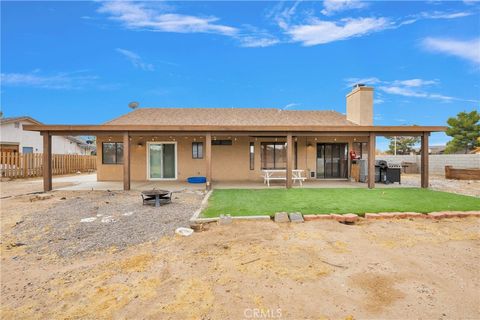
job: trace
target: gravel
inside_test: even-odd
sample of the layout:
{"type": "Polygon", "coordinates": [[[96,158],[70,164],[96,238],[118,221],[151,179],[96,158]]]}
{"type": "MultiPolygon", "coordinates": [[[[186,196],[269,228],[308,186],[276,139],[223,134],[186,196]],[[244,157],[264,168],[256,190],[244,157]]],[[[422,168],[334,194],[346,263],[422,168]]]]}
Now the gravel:
{"type": "Polygon", "coordinates": [[[28,251],[41,254],[54,253],[61,257],[68,257],[108,248],[123,249],[130,245],[156,240],[164,236],[172,236],[177,227],[188,227],[191,216],[199,208],[204,195],[202,192],[185,190],[172,195],[172,203],[163,205],[159,208],[143,204],[139,192],[122,192],[86,191],[81,194],[77,191],[63,197],[57,196],[52,200],[52,206],[47,210],[37,211],[24,217],[24,222],[15,227],[15,234],[21,242],[28,243],[28,251]]]}

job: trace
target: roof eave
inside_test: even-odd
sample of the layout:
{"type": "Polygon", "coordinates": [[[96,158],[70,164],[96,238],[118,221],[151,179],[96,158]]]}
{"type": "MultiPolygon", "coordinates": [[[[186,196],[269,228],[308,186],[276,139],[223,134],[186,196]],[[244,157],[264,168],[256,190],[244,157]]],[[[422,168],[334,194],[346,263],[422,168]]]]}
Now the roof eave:
{"type": "Polygon", "coordinates": [[[130,132],[181,132],[189,131],[202,132],[296,132],[377,132],[381,133],[396,132],[441,132],[446,131],[447,127],[443,126],[364,126],[352,125],[330,126],[313,126],[309,125],[303,126],[256,126],[234,125],[225,126],[219,125],[25,125],[24,130],[32,131],[49,132],[53,134],[60,132],[63,134],[78,135],[88,133],[118,133],[127,131],[130,132]]]}

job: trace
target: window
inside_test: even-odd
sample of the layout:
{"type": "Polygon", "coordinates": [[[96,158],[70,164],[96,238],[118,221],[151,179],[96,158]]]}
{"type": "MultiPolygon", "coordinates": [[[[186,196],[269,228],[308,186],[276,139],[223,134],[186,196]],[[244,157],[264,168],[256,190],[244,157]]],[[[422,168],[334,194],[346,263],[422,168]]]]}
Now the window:
{"type": "Polygon", "coordinates": [[[192,158],[195,159],[202,159],[203,157],[203,142],[193,142],[192,145],[192,158]]]}
{"type": "Polygon", "coordinates": [[[212,145],[232,145],[232,140],[212,140],[212,145]]]}
{"type": "Polygon", "coordinates": [[[249,148],[250,164],[250,170],[254,170],[254,151],[255,147],[254,146],[254,142],[250,142],[249,148]]]}
{"type": "Polygon", "coordinates": [[[368,157],[368,144],[365,142],[354,142],[353,145],[353,149],[358,157],[360,157],[360,159],[367,159],[368,157]]]}
{"type": "Polygon", "coordinates": [[[286,155],[287,147],[285,142],[277,142],[273,143],[267,142],[263,142],[265,143],[261,143],[261,155],[262,169],[286,169],[286,155]]]}
{"type": "Polygon", "coordinates": [[[105,164],[122,164],[123,162],[123,143],[115,142],[106,142],[102,143],[102,163],[105,164]]]}
{"type": "Polygon", "coordinates": [[[29,153],[33,153],[33,147],[22,147],[22,153],[26,154],[29,153]]]}

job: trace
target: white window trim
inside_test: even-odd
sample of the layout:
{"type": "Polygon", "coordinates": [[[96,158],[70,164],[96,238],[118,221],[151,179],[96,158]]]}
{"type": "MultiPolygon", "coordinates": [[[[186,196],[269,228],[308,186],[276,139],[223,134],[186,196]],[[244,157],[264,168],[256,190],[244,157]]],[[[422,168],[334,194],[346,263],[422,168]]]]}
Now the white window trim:
{"type": "Polygon", "coordinates": [[[174,181],[178,179],[178,149],[177,142],[175,141],[148,141],[146,146],[147,148],[147,155],[146,160],[147,164],[147,180],[152,181],[174,181]],[[174,144],[175,146],[175,177],[173,178],[151,178],[150,175],[150,145],[152,145],[153,144],[174,144]]]}

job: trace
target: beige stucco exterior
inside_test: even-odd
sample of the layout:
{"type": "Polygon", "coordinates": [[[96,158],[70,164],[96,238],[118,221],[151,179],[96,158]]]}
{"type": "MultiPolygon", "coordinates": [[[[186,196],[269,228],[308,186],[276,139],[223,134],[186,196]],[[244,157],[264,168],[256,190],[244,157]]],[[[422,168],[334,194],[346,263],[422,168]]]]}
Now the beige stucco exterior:
{"type": "MultiPolygon", "coordinates": [[[[220,136],[213,138],[232,140],[232,145],[212,145],[212,181],[261,181],[261,142],[284,142],[285,138],[247,137],[243,136],[235,137],[220,136]],[[250,157],[249,150],[250,142],[254,143],[255,150],[254,155],[254,170],[250,170],[250,157]]],[[[192,176],[206,176],[206,159],[192,159],[192,141],[205,142],[205,137],[196,136],[158,137],[139,137],[133,136],[131,140],[131,180],[136,181],[147,181],[147,146],[149,141],[162,142],[175,142],[177,147],[177,180],[183,181],[192,176]]],[[[348,143],[348,150],[352,150],[353,142],[368,142],[368,137],[339,136],[333,137],[320,136],[316,137],[302,137],[295,137],[297,145],[297,168],[305,170],[306,177],[310,178],[310,172],[316,172],[316,165],[317,143],[348,143]]],[[[97,180],[102,181],[121,181],[123,177],[123,164],[102,164],[102,142],[122,142],[122,136],[103,137],[99,136],[97,140],[97,180]]]]}
{"type": "Polygon", "coordinates": [[[370,126],[373,125],[373,100],[374,92],[372,87],[367,87],[357,87],[352,90],[346,97],[346,119],[350,121],[359,125],[366,125],[370,126]]]}

